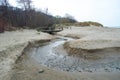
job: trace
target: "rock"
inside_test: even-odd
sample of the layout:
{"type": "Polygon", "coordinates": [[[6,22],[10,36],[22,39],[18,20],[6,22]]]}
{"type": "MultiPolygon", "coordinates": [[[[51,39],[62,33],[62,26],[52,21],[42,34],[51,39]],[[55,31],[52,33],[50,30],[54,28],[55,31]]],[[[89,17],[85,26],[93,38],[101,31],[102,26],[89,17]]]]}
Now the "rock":
{"type": "Polygon", "coordinates": [[[43,73],[45,71],[42,69],[40,69],[38,73],[43,73]]]}
{"type": "Polygon", "coordinates": [[[88,72],[92,72],[92,70],[87,70],[88,72]]]}
{"type": "Polygon", "coordinates": [[[116,67],[116,69],[120,70],[120,67],[116,67]]]}
{"type": "Polygon", "coordinates": [[[67,72],[71,70],[70,69],[66,69],[67,72]]]}
{"type": "Polygon", "coordinates": [[[110,70],[106,68],[107,69],[103,69],[107,72],[110,72],[110,70]]]}

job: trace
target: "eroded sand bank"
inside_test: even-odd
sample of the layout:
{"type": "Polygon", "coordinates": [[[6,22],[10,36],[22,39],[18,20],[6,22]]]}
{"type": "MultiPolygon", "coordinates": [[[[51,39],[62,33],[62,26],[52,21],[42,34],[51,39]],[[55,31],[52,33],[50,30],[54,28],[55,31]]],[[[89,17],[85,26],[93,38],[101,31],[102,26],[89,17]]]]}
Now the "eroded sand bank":
{"type": "Polygon", "coordinates": [[[18,58],[22,54],[25,47],[27,47],[30,42],[32,42],[42,40],[47,40],[52,39],[52,36],[48,34],[44,33],[40,32],[42,33],[39,33],[35,30],[21,30],[17,31],[9,32],[1,33],[0,36],[0,80],[9,80],[10,78],[11,69],[12,69],[15,62],[18,58]]]}
{"type": "Polygon", "coordinates": [[[113,28],[109,28],[95,27],[72,27],[72,29],[68,29],[63,31],[57,34],[59,34],[65,36],[74,37],[79,38],[73,41],[66,42],[64,45],[64,47],[70,55],[80,55],[81,57],[88,58],[99,58],[97,59],[101,58],[106,57],[101,55],[102,54],[107,56],[113,54],[118,54],[119,56],[120,52],[120,29],[113,28]]]}

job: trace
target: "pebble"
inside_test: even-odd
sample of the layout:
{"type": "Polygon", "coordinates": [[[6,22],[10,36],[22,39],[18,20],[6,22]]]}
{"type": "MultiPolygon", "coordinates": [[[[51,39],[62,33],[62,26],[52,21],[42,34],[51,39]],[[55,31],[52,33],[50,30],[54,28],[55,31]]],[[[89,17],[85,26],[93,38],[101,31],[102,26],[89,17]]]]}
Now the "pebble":
{"type": "Polygon", "coordinates": [[[110,72],[110,70],[108,69],[103,69],[107,72],[110,72]]]}
{"type": "Polygon", "coordinates": [[[42,69],[40,69],[38,73],[43,73],[45,71],[42,69]]]}
{"type": "Polygon", "coordinates": [[[87,70],[89,72],[93,72],[91,70],[87,70]]]}
{"type": "Polygon", "coordinates": [[[116,69],[120,70],[119,66],[118,68],[117,66],[116,69]]]}

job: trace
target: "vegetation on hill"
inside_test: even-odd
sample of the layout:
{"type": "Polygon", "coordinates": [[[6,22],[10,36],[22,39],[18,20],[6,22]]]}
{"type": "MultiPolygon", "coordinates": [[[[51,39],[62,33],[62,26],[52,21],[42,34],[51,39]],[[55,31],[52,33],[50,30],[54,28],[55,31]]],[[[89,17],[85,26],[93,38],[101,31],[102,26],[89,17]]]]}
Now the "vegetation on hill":
{"type": "Polygon", "coordinates": [[[64,26],[62,27],[69,26],[75,26],[86,27],[90,26],[89,27],[91,26],[102,27],[104,26],[100,23],[91,21],[87,21],[83,22],[72,22],[74,23],[70,22],[71,23],[67,22],[69,23],[62,23],[58,25],[60,26],[64,26]]]}
{"type": "Polygon", "coordinates": [[[73,25],[77,26],[94,26],[103,27],[103,25],[97,22],[87,21],[89,22],[78,22],[73,25]]]}

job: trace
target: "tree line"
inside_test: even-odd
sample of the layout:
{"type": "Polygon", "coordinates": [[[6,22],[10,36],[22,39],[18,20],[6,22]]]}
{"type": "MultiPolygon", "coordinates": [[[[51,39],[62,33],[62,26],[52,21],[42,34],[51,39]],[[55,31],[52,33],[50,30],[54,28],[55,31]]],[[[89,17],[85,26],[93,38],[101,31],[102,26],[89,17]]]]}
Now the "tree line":
{"type": "MultiPolygon", "coordinates": [[[[8,1],[9,0],[1,0],[0,3],[0,21],[1,21],[7,22],[5,24],[16,27],[25,28],[32,28],[47,27],[45,28],[51,27],[55,24],[68,23],[73,23],[77,21],[72,17],[73,16],[67,14],[67,16],[66,17],[54,16],[47,13],[47,10],[45,13],[41,11],[37,11],[36,9],[32,7],[32,1],[30,0],[17,0],[18,4],[22,7],[20,8],[11,6],[8,1]]],[[[1,25],[2,22],[0,22],[1,25]]]]}

